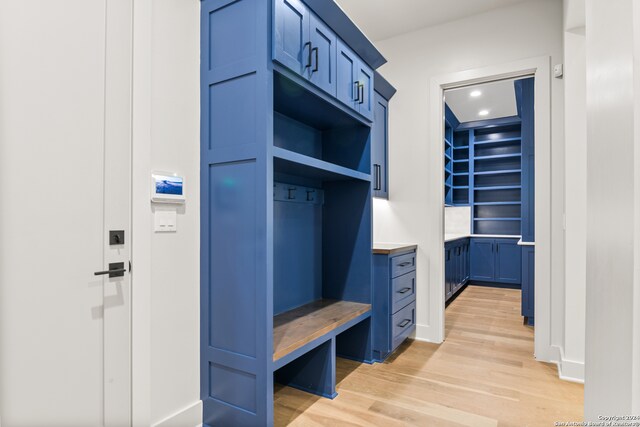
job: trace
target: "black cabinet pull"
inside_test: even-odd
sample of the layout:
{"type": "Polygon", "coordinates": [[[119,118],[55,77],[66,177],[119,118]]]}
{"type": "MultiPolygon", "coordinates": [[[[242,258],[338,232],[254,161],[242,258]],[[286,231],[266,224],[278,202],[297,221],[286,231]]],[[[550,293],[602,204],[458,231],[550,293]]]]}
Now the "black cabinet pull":
{"type": "Polygon", "coordinates": [[[358,97],[359,101],[359,104],[363,104],[364,102],[364,84],[360,84],[358,85],[359,91],[358,97]],[[360,93],[361,91],[361,95],[360,93]]]}
{"type": "Polygon", "coordinates": [[[381,166],[378,164],[374,164],[374,190],[381,190],[381,166]]]}
{"type": "Polygon", "coordinates": [[[355,88],[356,98],[353,100],[357,102],[360,100],[360,90],[359,92],[360,83],[359,81],[355,81],[355,88]]]}
{"type": "Polygon", "coordinates": [[[312,64],[311,65],[312,59],[312,46],[311,42],[307,42],[304,44],[304,48],[309,47],[308,61],[306,67],[305,65],[305,69],[308,68],[310,68],[312,64]]]}
{"type": "Polygon", "coordinates": [[[406,326],[410,323],[411,323],[411,320],[409,319],[404,319],[402,322],[397,325],[397,326],[402,328],[406,326]]]}
{"type": "Polygon", "coordinates": [[[410,287],[406,287],[402,289],[397,292],[403,294],[411,290],[411,288],[410,287]]]}
{"type": "Polygon", "coordinates": [[[311,49],[311,51],[315,51],[315,68],[312,69],[312,73],[317,72],[318,70],[319,64],[319,60],[318,47],[314,47],[316,48],[311,49]]]}
{"type": "Polygon", "coordinates": [[[398,267],[404,267],[412,264],[413,263],[408,261],[406,262],[405,262],[398,264],[398,267]]]}

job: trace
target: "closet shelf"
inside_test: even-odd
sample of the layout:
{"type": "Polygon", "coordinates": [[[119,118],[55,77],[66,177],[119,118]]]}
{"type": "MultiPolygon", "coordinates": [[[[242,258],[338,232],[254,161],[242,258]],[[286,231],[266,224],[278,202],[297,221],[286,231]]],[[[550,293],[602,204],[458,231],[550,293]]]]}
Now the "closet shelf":
{"type": "Polygon", "coordinates": [[[474,221],[521,221],[521,218],[474,218],[474,221]]]}
{"type": "Polygon", "coordinates": [[[513,137],[511,138],[507,138],[497,139],[482,141],[475,141],[473,146],[477,145],[498,144],[500,143],[511,142],[521,141],[521,137],[513,137]]]}
{"type": "Polygon", "coordinates": [[[506,170],[502,170],[488,171],[474,172],[475,175],[487,175],[502,174],[517,173],[521,173],[521,169],[510,169],[506,170]]]}
{"type": "Polygon", "coordinates": [[[483,191],[500,190],[521,189],[521,185],[514,186],[516,185],[512,186],[495,186],[479,187],[475,187],[474,190],[477,191],[483,191]]]}
{"type": "Polygon", "coordinates": [[[470,147],[467,145],[463,146],[455,146],[452,148],[457,149],[467,149],[470,147]]]}
{"type": "Polygon", "coordinates": [[[321,299],[277,315],[273,319],[273,358],[274,362],[303,347],[316,339],[329,334],[361,316],[371,312],[371,304],[325,299],[321,299]]]}
{"type": "Polygon", "coordinates": [[[306,178],[317,179],[325,181],[338,181],[355,179],[365,181],[371,181],[371,175],[341,166],[278,147],[273,147],[274,165],[274,170],[277,172],[306,177],[306,178]]]}
{"type": "Polygon", "coordinates": [[[478,156],[474,157],[474,160],[486,160],[501,159],[508,158],[521,157],[521,156],[520,152],[516,154],[504,154],[500,155],[482,156],[478,156]]]}
{"type": "Polygon", "coordinates": [[[511,202],[474,202],[473,204],[477,206],[495,206],[514,205],[519,205],[523,204],[519,201],[513,201],[511,202]]]}

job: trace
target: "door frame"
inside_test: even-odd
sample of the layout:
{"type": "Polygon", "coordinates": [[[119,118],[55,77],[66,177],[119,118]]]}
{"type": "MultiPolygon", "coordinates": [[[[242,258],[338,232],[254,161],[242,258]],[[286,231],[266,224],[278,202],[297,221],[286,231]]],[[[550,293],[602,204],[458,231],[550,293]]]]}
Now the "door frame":
{"type": "MultiPolygon", "coordinates": [[[[433,77],[430,82],[430,141],[442,141],[444,137],[444,90],[500,80],[530,76],[535,77],[534,97],[535,101],[535,234],[535,306],[534,355],[538,361],[556,362],[560,359],[551,342],[551,159],[551,59],[548,55],[512,62],[446,74],[433,77]]],[[[445,293],[443,284],[445,280],[444,270],[444,251],[438,251],[434,256],[434,265],[437,271],[436,289],[430,289],[430,311],[436,314],[435,318],[439,325],[435,325],[439,335],[438,342],[443,342],[445,334],[445,293]]],[[[440,229],[440,247],[444,247],[444,203],[442,209],[438,210],[440,229]]],[[[440,174],[440,200],[444,201],[444,175],[440,174]]],[[[439,143],[441,170],[444,170],[444,146],[439,143]]]]}

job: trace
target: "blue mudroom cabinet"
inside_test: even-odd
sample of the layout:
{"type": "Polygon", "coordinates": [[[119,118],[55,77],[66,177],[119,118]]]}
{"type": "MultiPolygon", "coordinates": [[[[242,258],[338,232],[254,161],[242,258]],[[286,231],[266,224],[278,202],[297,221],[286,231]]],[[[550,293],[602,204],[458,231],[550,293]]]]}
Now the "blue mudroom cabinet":
{"type": "Polygon", "coordinates": [[[381,245],[374,247],[373,265],[374,269],[373,304],[373,359],[379,362],[384,360],[415,330],[416,310],[416,245],[381,245]]]}
{"type": "Polygon", "coordinates": [[[372,147],[371,151],[372,163],[373,185],[373,196],[378,198],[389,199],[388,162],[389,132],[389,102],[397,90],[385,79],[379,73],[375,72],[374,111],[374,124],[372,130],[372,147]]]}
{"type": "Polygon", "coordinates": [[[201,11],[201,394],[205,426],[273,426],[273,397],[274,381],[329,398],[336,396],[336,356],[372,363],[372,205],[373,185],[371,160],[374,70],[386,60],[332,0],[202,0],[201,11]]]}

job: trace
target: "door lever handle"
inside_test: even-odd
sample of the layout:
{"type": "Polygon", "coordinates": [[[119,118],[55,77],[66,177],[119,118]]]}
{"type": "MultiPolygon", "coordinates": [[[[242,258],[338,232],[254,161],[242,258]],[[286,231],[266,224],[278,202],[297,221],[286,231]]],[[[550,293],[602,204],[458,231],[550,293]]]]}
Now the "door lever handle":
{"type": "Polygon", "coordinates": [[[127,270],[124,266],[124,262],[118,262],[109,264],[109,269],[107,270],[94,272],[94,276],[107,275],[111,278],[116,277],[122,277],[127,270]]]}

